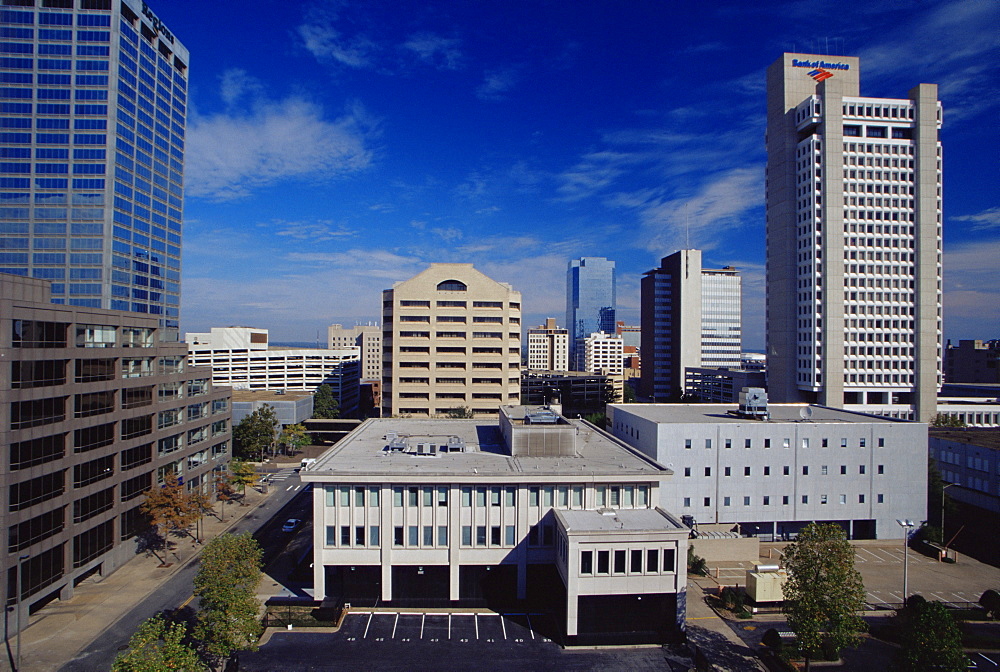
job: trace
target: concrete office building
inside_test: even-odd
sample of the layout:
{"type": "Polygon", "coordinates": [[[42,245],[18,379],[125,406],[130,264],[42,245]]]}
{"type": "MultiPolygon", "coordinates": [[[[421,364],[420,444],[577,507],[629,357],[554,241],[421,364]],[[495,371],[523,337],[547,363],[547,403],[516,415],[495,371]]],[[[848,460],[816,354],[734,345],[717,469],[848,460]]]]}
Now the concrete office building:
{"type": "Polygon", "coordinates": [[[603,332],[598,332],[589,335],[584,341],[584,371],[588,373],[607,375],[612,382],[614,392],[612,401],[621,401],[623,397],[624,373],[624,359],[623,342],[620,336],[610,335],[603,332]]]}
{"type": "Polygon", "coordinates": [[[437,416],[467,408],[477,415],[495,415],[499,406],[518,402],[520,390],[521,295],[508,284],[494,281],[468,264],[436,263],[411,279],[395,283],[392,288],[383,291],[383,350],[382,415],[437,416]]]}
{"type": "Polygon", "coordinates": [[[402,607],[485,606],[500,610],[544,610],[554,614],[569,643],[662,642],[684,628],[686,579],[684,567],[688,529],[657,504],[671,473],[652,460],[581,421],[568,420],[544,408],[502,406],[497,420],[370,419],[301,473],[302,481],[313,484],[314,583],[317,597],[340,599],[355,605],[402,607]]]}
{"type": "Polygon", "coordinates": [[[820,403],[827,406],[868,410],[872,407],[905,409],[904,415],[926,423],[934,417],[941,378],[942,148],[938,139],[943,117],[935,84],[920,84],[904,99],[860,97],[859,58],[785,53],[767,70],[767,179],[766,183],[768,392],[772,401],[820,403]]]}
{"type": "Polygon", "coordinates": [[[339,350],[356,346],[360,348],[361,364],[361,381],[380,381],[382,374],[382,329],[377,325],[359,325],[347,330],[338,324],[328,326],[328,349],[339,350]]]}
{"type": "Polygon", "coordinates": [[[763,371],[727,368],[723,369],[695,367],[686,367],[685,380],[685,392],[697,401],[712,403],[721,403],[736,404],[739,400],[739,394],[743,388],[766,388],[766,375],[763,371]]]}
{"type": "Polygon", "coordinates": [[[602,331],[610,334],[615,332],[616,320],[616,283],[615,262],[602,257],[585,257],[569,261],[567,273],[567,303],[566,326],[569,331],[570,355],[571,370],[584,371],[584,355],[583,340],[592,333],[602,331]]]}
{"type": "Polygon", "coordinates": [[[21,606],[7,615],[9,634],[27,623],[27,616],[54,598],[69,599],[76,584],[87,577],[106,577],[137,553],[136,534],[143,519],[138,510],[145,491],[162,483],[169,472],[176,473],[188,489],[210,493],[216,470],[224,470],[230,458],[231,431],[229,389],[212,387],[209,370],[188,367],[184,344],[160,341],[164,331],[156,317],[106,309],[52,304],[48,281],[0,275],[0,441],[7,452],[0,479],[5,505],[0,511],[0,526],[7,531],[7,551],[0,556],[8,607],[21,606]]]}
{"type": "Polygon", "coordinates": [[[185,337],[192,365],[211,367],[213,384],[248,390],[298,390],[314,392],[319,385],[329,385],[343,415],[348,418],[357,412],[359,402],[360,348],[353,346],[335,350],[302,348],[298,349],[270,348],[268,344],[269,333],[267,329],[243,327],[213,327],[209,333],[186,333],[185,337]]]}
{"type": "Polygon", "coordinates": [[[0,207],[0,272],[51,280],[53,302],[84,307],[117,309],[152,315],[176,341],[179,315],[185,129],[189,52],[147,4],[139,0],[69,1],[57,2],[5,2],[0,19],[5,28],[1,96],[3,100],[0,177],[3,192],[0,207]]]}
{"type": "Polygon", "coordinates": [[[952,346],[950,342],[944,352],[944,378],[947,384],[958,383],[968,383],[995,384],[1000,383],[1000,340],[985,341],[981,340],[960,340],[958,346],[952,346]]]}
{"type": "Polygon", "coordinates": [[[272,408],[279,422],[279,427],[302,423],[312,417],[314,408],[312,392],[304,391],[281,391],[234,389],[232,393],[232,423],[237,426],[244,418],[266,405],[272,408]]]}
{"type": "Polygon", "coordinates": [[[639,394],[653,401],[677,398],[686,391],[685,371],[688,367],[739,368],[741,357],[741,279],[735,268],[703,269],[701,250],[681,250],[662,259],[660,267],[646,272],[641,280],[642,368],[639,394]]]}
{"type": "Polygon", "coordinates": [[[555,318],[547,318],[545,324],[528,330],[528,368],[535,370],[558,371],[569,371],[569,330],[557,326],[555,318]]]}
{"type": "MultiPolygon", "coordinates": [[[[950,484],[947,495],[961,501],[1000,514],[1000,430],[995,429],[949,428],[932,428],[929,437],[929,457],[935,461],[943,481],[950,484]]],[[[932,522],[939,525],[932,511],[932,522]]]]}
{"type": "Polygon", "coordinates": [[[863,415],[826,407],[770,403],[768,422],[723,414],[716,405],[661,404],[608,405],[612,434],[671,469],[676,474],[671,488],[661,494],[661,505],[679,515],[691,515],[699,523],[739,524],[742,533],[767,539],[791,537],[811,521],[838,522],[852,539],[900,539],[904,531],[894,522],[898,518],[926,520],[927,459],[925,445],[928,425],[863,415]]]}

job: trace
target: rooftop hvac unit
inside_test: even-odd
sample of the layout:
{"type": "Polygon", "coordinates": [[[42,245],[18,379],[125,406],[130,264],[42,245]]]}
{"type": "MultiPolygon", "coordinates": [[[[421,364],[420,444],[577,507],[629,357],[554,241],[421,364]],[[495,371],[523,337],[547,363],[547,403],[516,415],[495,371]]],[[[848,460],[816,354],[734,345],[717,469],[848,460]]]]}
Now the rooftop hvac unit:
{"type": "Polygon", "coordinates": [[[739,394],[739,412],[741,416],[767,420],[769,415],[768,408],[767,393],[763,388],[749,387],[743,387],[739,394]]]}
{"type": "Polygon", "coordinates": [[[464,440],[460,437],[456,436],[449,436],[447,444],[447,452],[465,452],[465,444],[464,440]]]}
{"type": "Polygon", "coordinates": [[[406,439],[398,436],[391,439],[389,443],[389,451],[404,451],[406,447],[406,439]]]}

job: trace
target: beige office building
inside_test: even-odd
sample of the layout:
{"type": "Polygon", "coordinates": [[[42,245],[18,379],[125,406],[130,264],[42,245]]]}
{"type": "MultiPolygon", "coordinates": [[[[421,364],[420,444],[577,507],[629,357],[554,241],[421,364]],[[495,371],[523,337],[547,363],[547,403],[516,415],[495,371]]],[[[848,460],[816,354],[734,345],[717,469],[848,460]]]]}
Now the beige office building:
{"type": "Polygon", "coordinates": [[[785,53],[767,70],[767,341],[769,398],[776,402],[807,402],[928,421],[935,415],[941,365],[942,148],[938,138],[943,118],[935,84],[919,84],[903,99],[860,97],[859,58],[785,53]]]}
{"type": "Polygon", "coordinates": [[[381,380],[382,372],[382,330],[378,325],[359,325],[348,329],[339,324],[333,324],[328,327],[328,349],[337,350],[358,346],[361,351],[361,381],[381,380]]]}
{"type": "Polygon", "coordinates": [[[467,408],[477,415],[495,415],[499,406],[518,403],[520,392],[520,356],[521,294],[505,283],[496,282],[468,264],[437,263],[412,278],[383,291],[383,416],[440,416],[467,408]]]}
{"type": "Polygon", "coordinates": [[[557,327],[555,318],[547,318],[545,324],[528,330],[528,368],[532,370],[555,371],[569,371],[569,333],[568,329],[557,327]]]}

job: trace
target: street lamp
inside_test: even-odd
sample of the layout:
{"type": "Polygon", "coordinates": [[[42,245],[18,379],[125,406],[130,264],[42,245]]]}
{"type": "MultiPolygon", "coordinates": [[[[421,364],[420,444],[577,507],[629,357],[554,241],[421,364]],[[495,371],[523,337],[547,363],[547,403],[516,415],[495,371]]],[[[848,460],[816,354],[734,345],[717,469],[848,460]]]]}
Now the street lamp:
{"type": "Polygon", "coordinates": [[[21,555],[18,560],[18,568],[16,590],[16,612],[17,616],[16,651],[16,672],[20,672],[21,668],[21,632],[23,628],[21,605],[21,597],[24,583],[23,570],[23,562],[31,557],[29,555],[21,555]]]}
{"type": "Polygon", "coordinates": [[[944,530],[945,504],[946,499],[945,494],[946,489],[955,485],[960,485],[957,483],[950,483],[943,485],[941,491],[941,514],[940,519],[941,539],[942,547],[944,547],[946,538],[944,530]]]}
{"type": "Polygon", "coordinates": [[[908,594],[908,542],[910,531],[915,525],[914,521],[907,519],[896,519],[896,521],[904,530],[903,544],[904,548],[904,562],[903,585],[903,605],[905,608],[908,594]]]}

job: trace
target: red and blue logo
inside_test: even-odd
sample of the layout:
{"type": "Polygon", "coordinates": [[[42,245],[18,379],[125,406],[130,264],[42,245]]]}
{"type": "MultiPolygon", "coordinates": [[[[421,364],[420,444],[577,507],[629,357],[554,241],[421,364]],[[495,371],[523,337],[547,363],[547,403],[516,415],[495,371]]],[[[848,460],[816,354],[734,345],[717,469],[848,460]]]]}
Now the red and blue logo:
{"type": "Polygon", "coordinates": [[[821,68],[816,68],[807,74],[817,82],[821,82],[832,77],[833,77],[833,73],[821,68]]]}

